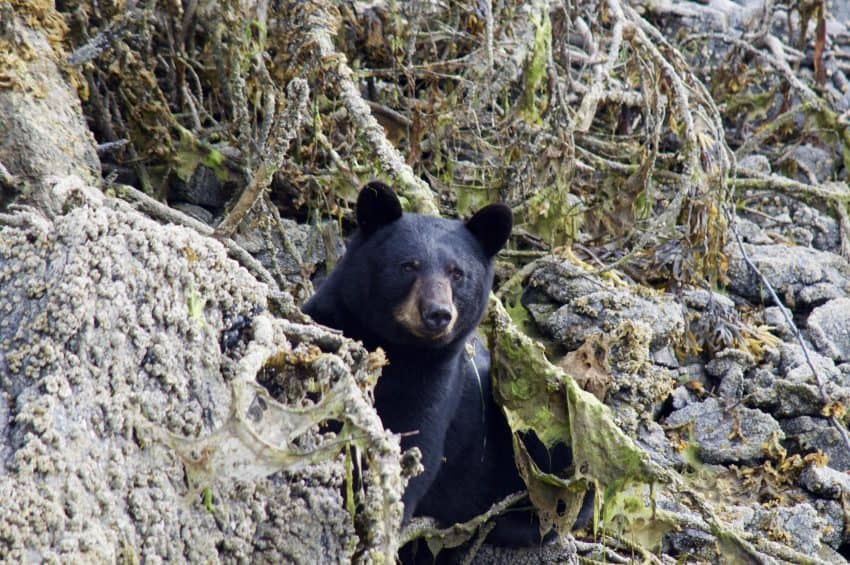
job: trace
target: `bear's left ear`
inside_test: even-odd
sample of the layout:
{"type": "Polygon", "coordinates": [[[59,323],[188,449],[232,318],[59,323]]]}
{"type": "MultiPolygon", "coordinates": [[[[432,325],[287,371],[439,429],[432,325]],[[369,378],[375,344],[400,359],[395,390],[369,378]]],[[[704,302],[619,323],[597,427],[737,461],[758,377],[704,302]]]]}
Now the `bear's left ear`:
{"type": "Polygon", "coordinates": [[[486,206],[477,212],[471,219],[466,222],[466,226],[481,244],[487,256],[491,257],[504,247],[510,235],[513,222],[512,211],[508,206],[499,203],[486,206]]]}
{"type": "Polygon", "coordinates": [[[399,199],[389,186],[379,181],[373,181],[363,186],[359,194],[356,209],[357,224],[363,234],[368,237],[378,229],[402,217],[402,208],[399,199]]]}

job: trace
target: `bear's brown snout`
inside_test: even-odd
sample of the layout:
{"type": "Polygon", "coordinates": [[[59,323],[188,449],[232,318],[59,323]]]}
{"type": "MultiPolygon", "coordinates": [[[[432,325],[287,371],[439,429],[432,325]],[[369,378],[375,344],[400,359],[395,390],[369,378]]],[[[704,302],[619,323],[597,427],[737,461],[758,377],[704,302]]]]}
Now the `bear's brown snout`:
{"type": "Polygon", "coordinates": [[[413,285],[407,298],[395,311],[395,318],[412,333],[420,337],[435,339],[445,336],[451,332],[457,317],[457,310],[453,302],[451,282],[446,278],[433,276],[425,278],[418,279],[413,285]]]}
{"type": "Polygon", "coordinates": [[[452,299],[452,288],[447,279],[432,279],[424,282],[419,302],[419,312],[423,325],[428,332],[436,334],[442,334],[454,319],[454,307],[452,299]]]}

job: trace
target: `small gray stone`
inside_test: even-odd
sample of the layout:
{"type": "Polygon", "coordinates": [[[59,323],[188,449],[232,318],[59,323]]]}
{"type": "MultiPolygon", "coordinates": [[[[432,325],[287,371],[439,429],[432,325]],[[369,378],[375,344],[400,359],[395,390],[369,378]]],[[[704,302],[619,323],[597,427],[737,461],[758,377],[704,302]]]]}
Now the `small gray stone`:
{"type": "Polygon", "coordinates": [[[784,377],[795,382],[808,383],[816,383],[809,360],[823,381],[832,382],[842,386],[846,384],[842,379],[842,375],[831,359],[822,355],[808,347],[805,353],[800,345],[793,343],[781,345],[781,357],[780,370],[784,377]]]}
{"type": "Polygon", "coordinates": [[[733,348],[728,348],[717,353],[712,360],[705,365],[706,372],[710,375],[717,378],[722,378],[731,371],[742,372],[752,368],[755,364],[755,360],[751,353],[741,349],[733,348]]]}
{"type": "Polygon", "coordinates": [[[820,352],[839,362],[850,360],[850,298],[836,298],[814,309],[807,320],[809,335],[813,342],[818,348],[820,352]]]}
{"type": "Polygon", "coordinates": [[[843,374],[829,357],[824,356],[815,351],[811,344],[807,344],[805,350],[794,342],[792,345],[782,344],[782,360],[781,367],[785,377],[794,382],[803,383],[810,383],[815,385],[819,382],[823,383],[827,396],[834,396],[834,400],[843,400],[848,394],[846,387],[849,383],[843,378],[843,374]],[[787,353],[793,351],[794,357],[789,361],[787,353]]]}
{"type": "Polygon", "coordinates": [[[845,533],[845,513],[841,503],[831,500],[815,500],[813,504],[820,517],[825,522],[825,527],[822,536],[822,541],[830,547],[837,550],[841,545],[847,541],[848,537],[845,533]]]}
{"type": "Polygon", "coordinates": [[[812,145],[799,145],[792,148],[787,154],[787,159],[796,164],[799,171],[797,177],[802,182],[823,182],[829,180],[835,165],[835,159],[833,153],[812,145]]]}
{"type": "Polygon", "coordinates": [[[769,509],[762,507],[757,507],[754,515],[747,528],[757,534],[786,534],[786,538],[797,551],[807,555],[817,555],[820,548],[821,536],[825,527],[824,523],[813,506],[807,502],[791,506],[781,506],[769,509]]]}
{"type": "Polygon", "coordinates": [[[756,245],[767,245],[771,244],[775,241],[768,235],[767,231],[754,221],[742,216],[738,216],[735,220],[735,226],[738,233],[744,243],[756,245]]]}
{"type": "Polygon", "coordinates": [[[817,495],[825,498],[838,499],[843,495],[845,496],[850,495],[850,477],[845,473],[841,472],[829,467],[821,467],[814,465],[810,465],[801,473],[800,480],[804,488],[817,495]]]}
{"type": "Polygon", "coordinates": [[[776,306],[769,306],[764,309],[763,314],[763,319],[765,324],[772,328],[772,333],[786,341],[790,341],[794,336],[792,329],[789,325],[780,307],[776,306]]]}
{"type": "Polygon", "coordinates": [[[815,208],[800,202],[794,202],[792,214],[794,225],[799,226],[806,226],[807,231],[811,233],[811,245],[817,249],[835,252],[840,248],[841,243],[841,239],[838,221],[834,218],[823,212],[815,208]]]}
{"type": "Polygon", "coordinates": [[[784,436],[778,423],[769,415],[759,410],[747,408],[739,404],[725,409],[716,398],[710,398],[702,402],[690,404],[682,409],[673,412],[666,420],[666,426],[680,426],[693,425],[694,438],[699,448],[701,458],[708,463],[753,463],[764,459],[763,445],[769,441],[774,434],[781,440],[784,436]]]}
{"type": "Polygon", "coordinates": [[[727,348],[716,355],[706,366],[706,373],[721,380],[717,390],[719,396],[730,399],[740,399],[743,393],[745,372],[754,365],[755,361],[751,354],[743,350],[732,348],[727,348]]]}
{"type": "Polygon", "coordinates": [[[576,349],[591,335],[612,330],[625,320],[639,320],[646,323],[652,329],[651,350],[667,346],[672,335],[681,333],[685,325],[680,307],[672,302],[662,303],[655,303],[626,291],[614,290],[603,290],[584,295],[559,308],[554,314],[545,319],[534,318],[542,329],[562,343],[569,349],[576,349]]]}
{"type": "Polygon", "coordinates": [[[821,282],[800,288],[798,295],[798,300],[801,304],[810,305],[817,304],[843,296],[846,288],[839,287],[831,282],[821,282]]]}
{"type": "Polygon", "coordinates": [[[529,280],[529,289],[539,291],[555,302],[561,304],[567,303],[582,296],[604,289],[606,285],[602,281],[588,276],[585,271],[568,261],[559,261],[553,260],[542,261],[540,267],[533,272],[529,280]]]}
{"type": "Polygon", "coordinates": [[[842,471],[850,471],[850,451],[839,433],[830,423],[827,419],[808,416],[802,416],[782,421],[781,425],[793,452],[810,452],[818,449],[829,457],[828,467],[842,471]]]}
{"type": "Polygon", "coordinates": [[[800,226],[795,225],[788,227],[787,232],[794,244],[805,247],[811,247],[814,239],[814,235],[811,230],[800,226]]]}
{"type": "Polygon", "coordinates": [[[785,417],[800,415],[819,415],[824,405],[824,395],[831,400],[845,404],[850,402],[850,384],[845,374],[837,368],[832,360],[816,352],[809,346],[807,356],[798,344],[782,344],[781,349],[781,360],[779,364],[779,376],[773,382],[765,381],[748,383],[747,392],[753,395],[751,400],[753,404],[762,407],[766,404],[773,405],[776,416],[785,417]],[[812,373],[809,360],[814,367],[823,386],[823,393],[818,384],[818,380],[812,373]]]}
{"type": "Polygon", "coordinates": [[[838,369],[832,360],[808,347],[808,361],[801,347],[795,343],[783,343],[780,347],[780,359],[776,369],[766,363],[750,372],[744,382],[744,392],[747,396],[748,404],[770,412],[779,417],[785,418],[804,415],[820,415],[824,402],[822,394],[808,362],[810,360],[821,380],[827,397],[837,402],[846,403],[850,402],[850,382],[847,375],[838,369]]]}
{"type": "Polygon", "coordinates": [[[522,302],[542,331],[560,342],[568,349],[577,349],[591,335],[612,331],[624,321],[632,320],[646,324],[651,330],[650,353],[669,346],[670,342],[684,331],[684,318],[681,306],[669,298],[643,293],[637,293],[637,289],[613,287],[598,277],[592,277],[567,261],[543,260],[530,278],[529,287],[524,294],[522,302]]]}
{"type": "Polygon", "coordinates": [[[651,359],[653,364],[673,369],[679,368],[679,362],[675,351],[672,346],[668,346],[659,348],[651,353],[651,359]]]}
{"type": "Polygon", "coordinates": [[[682,299],[685,305],[691,308],[702,310],[706,309],[712,302],[717,302],[724,309],[729,310],[733,310],[735,306],[734,302],[727,296],[723,294],[702,289],[689,289],[682,292],[682,299]]]}
{"type": "Polygon", "coordinates": [[[751,523],[756,513],[756,509],[752,506],[746,505],[731,504],[725,507],[725,512],[729,518],[731,523],[738,528],[743,529],[750,523],[751,523]]]}
{"type": "Polygon", "coordinates": [[[636,439],[639,446],[647,451],[654,462],[666,468],[677,468],[683,465],[684,461],[680,452],[673,447],[666,435],[662,427],[656,421],[643,421],[639,426],[636,439]]]}
{"type": "Polygon", "coordinates": [[[739,169],[747,169],[760,172],[767,174],[771,173],[771,167],[769,159],[766,156],[757,154],[751,154],[745,156],[739,160],[738,165],[739,169]]]}
{"type": "Polygon", "coordinates": [[[751,404],[765,410],[769,411],[778,417],[790,417],[804,415],[819,414],[823,402],[815,385],[790,381],[786,379],[774,379],[770,385],[751,389],[745,385],[745,392],[751,404]]]}
{"type": "Polygon", "coordinates": [[[672,405],[675,410],[680,410],[686,406],[696,401],[696,398],[694,394],[684,386],[680,386],[675,388],[671,395],[671,399],[672,405]]]}
{"type": "Polygon", "coordinates": [[[744,393],[744,387],[745,377],[744,370],[740,367],[733,367],[725,373],[716,390],[717,395],[724,399],[737,400],[741,399],[744,393]]]}
{"type": "Polygon", "coordinates": [[[698,381],[706,385],[709,384],[709,378],[706,373],[704,365],[701,363],[692,363],[679,368],[676,372],[676,382],[681,383],[687,383],[693,381],[698,381]]]}

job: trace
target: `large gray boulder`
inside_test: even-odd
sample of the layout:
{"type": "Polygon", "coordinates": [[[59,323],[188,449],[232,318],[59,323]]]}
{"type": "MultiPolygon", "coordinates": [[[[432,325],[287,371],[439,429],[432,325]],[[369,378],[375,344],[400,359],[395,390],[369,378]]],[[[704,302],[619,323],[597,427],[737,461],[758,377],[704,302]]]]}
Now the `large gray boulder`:
{"type": "Polygon", "coordinates": [[[367,399],[378,363],[360,347],[328,331],[271,316],[266,311],[268,289],[230,258],[221,244],[183,227],[160,225],[71,177],[54,186],[56,218],[25,211],[1,217],[0,226],[0,437],[0,553],[6,561],[78,562],[253,561],[328,563],[391,555],[399,523],[401,483],[397,440],[384,432],[367,399]],[[361,447],[370,468],[364,471],[360,536],[340,494],[346,475],[342,451],[347,442],[361,447]],[[340,438],[318,425],[328,419],[344,422],[352,434],[340,438]]]}

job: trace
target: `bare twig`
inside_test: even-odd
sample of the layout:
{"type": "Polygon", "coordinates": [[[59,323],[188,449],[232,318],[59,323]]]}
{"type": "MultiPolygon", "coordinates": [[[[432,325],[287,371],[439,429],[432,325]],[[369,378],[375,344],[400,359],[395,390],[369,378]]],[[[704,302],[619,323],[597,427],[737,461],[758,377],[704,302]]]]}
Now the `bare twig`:
{"type": "Polygon", "coordinates": [[[125,10],[95,36],[82,46],[73,51],[67,58],[67,62],[73,66],[80,66],[97,58],[117,40],[129,31],[130,24],[137,18],[142,11],[136,7],[137,0],[129,0],[127,4],[125,10]]]}
{"type": "Polygon", "coordinates": [[[612,1],[610,5],[613,11],[616,22],[612,29],[608,53],[603,63],[598,65],[595,70],[593,79],[588,91],[584,96],[575,118],[576,130],[582,132],[588,131],[595,115],[598,105],[602,100],[602,95],[614,65],[618,60],[621,48],[624,23],[624,17],[618,3],[612,1]]]}
{"type": "Polygon", "coordinates": [[[762,126],[750,136],[748,136],[735,152],[736,159],[739,159],[753,152],[762,143],[782,128],[793,122],[800,113],[810,110],[807,104],[803,103],[773,118],[767,123],[762,126]]]}
{"type": "Polygon", "coordinates": [[[807,196],[816,197],[831,203],[846,205],[850,204],[850,190],[841,190],[847,186],[839,183],[832,183],[829,187],[820,185],[812,185],[804,183],[775,174],[767,174],[750,169],[740,169],[739,172],[747,177],[730,180],[735,189],[757,189],[778,191],[797,198],[807,196]]]}
{"type": "Polygon", "coordinates": [[[96,151],[100,154],[106,153],[117,150],[125,146],[131,142],[127,139],[121,139],[117,140],[104,143],[101,143],[96,146],[96,151]]]}
{"type": "Polygon", "coordinates": [[[661,564],[661,560],[650,552],[638,544],[630,541],[623,536],[611,535],[602,536],[612,544],[624,547],[632,553],[636,553],[640,555],[642,559],[641,562],[646,563],[661,564]]]}
{"type": "Polygon", "coordinates": [[[797,77],[788,64],[783,51],[784,45],[774,36],[765,36],[763,40],[771,51],[771,55],[755,47],[752,43],[740,38],[724,33],[708,32],[689,35],[683,42],[686,43],[697,40],[708,39],[716,39],[746,51],[762,60],[781,72],[786,81],[801,94],[805,102],[817,108],[821,107],[820,98],[797,77]]]}
{"type": "Polygon", "coordinates": [[[493,13],[492,0],[484,0],[483,4],[485,19],[485,46],[487,54],[489,72],[493,72],[495,63],[494,60],[494,28],[493,13]]]}
{"type": "Polygon", "coordinates": [[[420,537],[439,539],[447,548],[456,547],[471,538],[479,528],[492,518],[498,516],[513,505],[527,497],[527,492],[522,491],[510,495],[495,503],[484,513],[468,521],[449,528],[441,529],[437,527],[436,522],[430,519],[415,519],[405,528],[401,535],[401,546],[420,537]]]}
{"type": "Polygon", "coordinates": [[[578,551],[584,553],[597,553],[602,555],[602,562],[608,563],[621,564],[631,563],[630,559],[620,555],[614,550],[601,543],[588,542],[576,540],[574,542],[578,551]]]}

